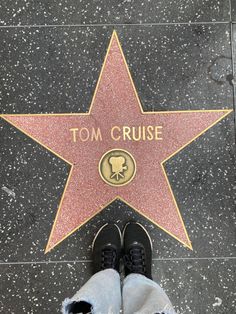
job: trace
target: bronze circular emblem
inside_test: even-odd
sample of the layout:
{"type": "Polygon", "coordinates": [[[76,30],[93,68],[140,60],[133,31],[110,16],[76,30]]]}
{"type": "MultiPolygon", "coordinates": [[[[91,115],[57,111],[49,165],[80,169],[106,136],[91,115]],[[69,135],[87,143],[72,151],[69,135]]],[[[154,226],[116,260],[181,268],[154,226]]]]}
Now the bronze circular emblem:
{"type": "Polygon", "coordinates": [[[122,186],[127,184],[131,182],[135,175],[136,171],[136,164],[134,159],[132,155],[128,152],[122,149],[114,149],[106,152],[101,158],[99,164],[99,172],[102,179],[108,184],[114,186],[122,186]]]}

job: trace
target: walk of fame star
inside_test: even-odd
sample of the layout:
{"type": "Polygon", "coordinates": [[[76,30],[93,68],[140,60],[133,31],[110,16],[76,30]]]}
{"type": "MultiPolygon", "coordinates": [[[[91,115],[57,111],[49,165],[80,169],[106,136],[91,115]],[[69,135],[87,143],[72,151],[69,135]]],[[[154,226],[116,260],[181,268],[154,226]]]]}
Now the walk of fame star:
{"type": "Polygon", "coordinates": [[[144,112],[135,88],[115,30],[112,35],[105,59],[93,97],[89,112],[82,114],[7,114],[2,116],[5,120],[68,163],[71,167],[70,171],[47,245],[45,252],[49,251],[65,239],[98,213],[106,206],[117,198],[126,203],[163,230],[186,246],[193,249],[164,168],[165,162],[226,116],[231,110],[214,110],[151,112],[144,112]]]}

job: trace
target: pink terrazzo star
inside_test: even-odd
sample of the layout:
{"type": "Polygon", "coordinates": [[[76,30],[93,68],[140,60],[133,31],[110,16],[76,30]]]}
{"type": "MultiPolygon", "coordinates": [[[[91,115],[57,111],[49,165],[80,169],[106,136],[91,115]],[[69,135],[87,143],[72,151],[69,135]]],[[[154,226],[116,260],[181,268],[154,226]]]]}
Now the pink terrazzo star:
{"type": "Polygon", "coordinates": [[[89,220],[111,202],[117,198],[121,199],[162,229],[186,246],[192,248],[191,243],[189,239],[163,165],[163,163],[227,115],[231,110],[152,112],[143,112],[141,105],[134,86],[115,31],[112,36],[108,50],[91,105],[89,113],[85,114],[76,114],[2,115],[3,118],[27,135],[51,151],[71,165],[71,169],[47,245],[46,252],[48,252],[89,220]],[[136,174],[133,180],[125,186],[111,186],[102,180],[98,170],[99,161],[104,153],[115,148],[123,149],[131,153],[136,162],[137,168],[136,174]],[[123,140],[123,136],[117,141],[111,138],[110,130],[114,126],[126,126],[135,127],[154,125],[162,126],[162,140],[123,140]],[[71,128],[85,128],[89,130],[93,128],[100,128],[102,136],[102,141],[79,140],[74,142],[72,138],[71,128]]]}

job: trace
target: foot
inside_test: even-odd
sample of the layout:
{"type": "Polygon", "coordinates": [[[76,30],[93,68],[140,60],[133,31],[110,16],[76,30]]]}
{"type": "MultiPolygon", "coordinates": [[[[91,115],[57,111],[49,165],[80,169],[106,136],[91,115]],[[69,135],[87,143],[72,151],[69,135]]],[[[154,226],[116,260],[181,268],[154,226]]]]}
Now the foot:
{"type": "Polygon", "coordinates": [[[94,272],[95,273],[102,270],[109,269],[114,269],[119,272],[119,268],[121,253],[121,248],[122,244],[121,239],[121,234],[120,230],[117,225],[108,223],[103,226],[100,229],[97,233],[93,242],[92,249],[92,253],[94,272]]]}
{"type": "Polygon", "coordinates": [[[125,274],[126,276],[132,273],[136,273],[141,274],[151,279],[152,279],[151,271],[152,259],[152,244],[151,239],[148,233],[144,227],[140,224],[135,222],[129,222],[125,227],[123,232],[124,250],[124,258],[125,274]]]}

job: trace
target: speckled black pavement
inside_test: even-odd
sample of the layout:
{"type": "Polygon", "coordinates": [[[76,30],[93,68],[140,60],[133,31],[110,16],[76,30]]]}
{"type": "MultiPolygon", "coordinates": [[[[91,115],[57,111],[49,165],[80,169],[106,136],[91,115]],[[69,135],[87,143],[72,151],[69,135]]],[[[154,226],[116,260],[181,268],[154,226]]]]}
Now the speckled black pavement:
{"type": "MultiPolygon", "coordinates": [[[[193,246],[193,252],[187,248],[122,202],[115,201],[45,256],[44,251],[69,172],[69,165],[4,121],[0,119],[1,196],[0,215],[0,312],[45,314],[60,312],[61,302],[76,291],[91,275],[91,244],[98,227],[111,220],[122,228],[127,221],[134,220],[143,224],[153,240],[153,279],[159,282],[165,290],[178,312],[182,314],[212,314],[236,312],[234,289],[235,285],[236,250],[235,245],[235,137],[234,114],[231,114],[167,162],[165,168],[193,246]]],[[[233,109],[235,105],[236,31],[236,2],[227,0],[125,1],[78,1],[74,0],[56,1],[13,1],[1,0],[0,7],[0,113],[49,113],[82,112],[88,111],[110,38],[114,27],[118,34],[143,107],[144,111],[166,110],[233,109]]]]}

